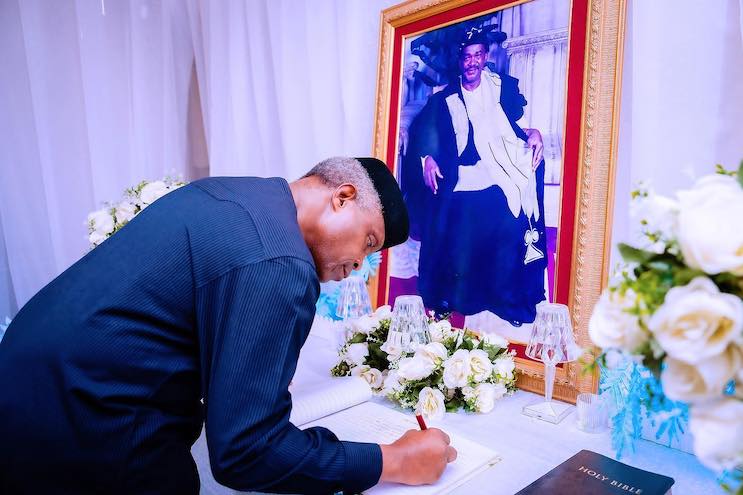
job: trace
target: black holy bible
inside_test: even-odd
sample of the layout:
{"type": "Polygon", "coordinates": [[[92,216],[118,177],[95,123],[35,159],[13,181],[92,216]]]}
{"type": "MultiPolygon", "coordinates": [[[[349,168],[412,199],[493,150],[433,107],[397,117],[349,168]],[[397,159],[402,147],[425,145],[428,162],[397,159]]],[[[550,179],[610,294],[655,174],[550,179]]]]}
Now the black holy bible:
{"type": "Polygon", "coordinates": [[[663,495],[670,494],[674,479],[632,467],[605,456],[587,450],[583,450],[578,453],[520,491],[516,495],[548,494],[553,495],[663,495]]]}

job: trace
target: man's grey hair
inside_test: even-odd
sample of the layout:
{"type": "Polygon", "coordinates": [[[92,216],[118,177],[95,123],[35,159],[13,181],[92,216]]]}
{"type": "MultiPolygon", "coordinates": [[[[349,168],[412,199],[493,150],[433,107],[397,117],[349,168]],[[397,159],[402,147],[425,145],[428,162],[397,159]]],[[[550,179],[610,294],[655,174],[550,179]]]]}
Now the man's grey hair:
{"type": "Polygon", "coordinates": [[[357,195],[356,200],[360,207],[381,213],[382,209],[381,203],[377,192],[368,173],[357,159],[346,157],[332,157],[322,161],[313,167],[304,177],[309,177],[314,176],[319,178],[324,184],[333,189],[347,183],[354,185],[357,191],[357,195]]]}

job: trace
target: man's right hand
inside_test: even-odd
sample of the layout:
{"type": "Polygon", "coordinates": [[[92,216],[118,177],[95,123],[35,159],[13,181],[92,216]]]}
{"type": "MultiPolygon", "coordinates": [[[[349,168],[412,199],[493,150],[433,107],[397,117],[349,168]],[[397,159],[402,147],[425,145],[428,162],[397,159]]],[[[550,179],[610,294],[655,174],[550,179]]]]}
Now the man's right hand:
{"type": "Polygon", "coordinates": [[[438,190],[437,177],[443,180],[443,176],[440,171],[438,164],[432,156],[427,156],[424,161],[423,172],[423,177],[425,185],[430,188],[433,193],[436,194],[438,190]]]}
{"type": "Polygon", "coordinates": [[[383,460],[383,468],[380,481],[394,482],[411,485],[432,484],[440,478],[447,464],[455,460],[457,456],[456,450],[450,446],[450,440],[447,434],[435,427],[424,431],[412,430],[408,431],[396,441],[389,445],[381,445],[383,460]]]}

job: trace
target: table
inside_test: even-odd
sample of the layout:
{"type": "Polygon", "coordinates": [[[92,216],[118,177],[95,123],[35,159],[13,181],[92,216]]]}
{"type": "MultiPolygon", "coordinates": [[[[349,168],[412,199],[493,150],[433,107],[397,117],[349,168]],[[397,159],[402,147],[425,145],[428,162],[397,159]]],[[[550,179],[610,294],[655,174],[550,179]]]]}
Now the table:
{"type": "MultiPolygon", "coordinates": [[[[440,427],[490,447],[501,455],[502,461],[456,489],[453,493],[464,495],[511,495],[524,487],[579,451],[585,449],[612,457],[610,433],[591,434],[582,432],[576,427],[575,410],[557,425],[521,414],[522,406],[540,400],[539,395],[519,390],[513,396],[504,398],[496,403],[495,409],[490,414],[447,413],[440,427]]],[[[717,484],[714,474],[699,463],[695,457],[687,453],[644,440],[637,440],[635,452],[623,457],[621,461],[635,467],[672,477],[676,482],[673,488],[674,495],[716,495],[725,493],[717,484]]],[[[295,382],[309,381],[328,372],[338,359],[331,343],[314,329],[300,356],[295,382]]],[[[206,478],[204,458],[206,449],[202,437],[193,450],[202,478],[202,495],[219,495],[236,493],[206,478]]],[[[384,398],[374,398],[380,403],[393,407],[384,398]]]]}

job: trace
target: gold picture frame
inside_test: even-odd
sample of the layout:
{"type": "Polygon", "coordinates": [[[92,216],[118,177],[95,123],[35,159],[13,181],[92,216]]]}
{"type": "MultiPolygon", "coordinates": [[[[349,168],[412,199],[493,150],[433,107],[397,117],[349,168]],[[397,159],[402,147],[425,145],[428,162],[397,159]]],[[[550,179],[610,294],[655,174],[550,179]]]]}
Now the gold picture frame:
{"type": "MultiPolygon", "coordinates": [[[[566,103],[566,123],[572,112],[574,132],[570,137],[565,133],[563,150],[576,145],[574,182],[571,186],[572,221],[569,229],[560,223],[561,236],[567,230],[571,238],[560,239],[560,247],[565,241],[571,252],[569,261],[560,261],[564,271],[569,266],[569,278],[563,274],[565,282],[557,297],[570,307],[577,343],[584,348],[592,348],[588,333],[588,322],[592,309],[607,281],[617,142],[622,53],[627,0],[571,0],[569,23],[570,53],[567,64],[566,103]]],[[[536,0],[411,0],[382,11],[377,80],[376,111],[373,141],[373,155],[386,161],[392,169],[396,169],[398,110],[400,94],[395,81],[401,74],[401,48],[404,37],[432,30],[486,14],[536,0]]],[[[583,364],[577,361],[557,367],[553,397],[575,404],[577,393],[597,391],[598,372],[582,373],[583,364]]],[[[520,388],[538,393],[544,393],[544,369],[542,363],[517,356],[518,384],[520,388]]],[[[385,252],[379,276],[370,279],[370,291],[374,306],[387,302],[389,290],[389,252],[385,252]]],[[[564,210],[565,198],[560,196],[564,210]]]]}

